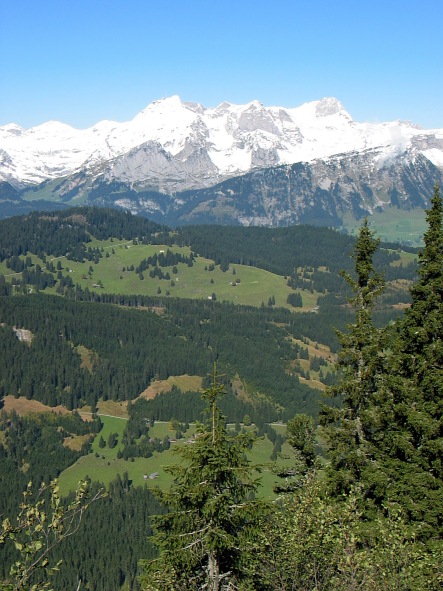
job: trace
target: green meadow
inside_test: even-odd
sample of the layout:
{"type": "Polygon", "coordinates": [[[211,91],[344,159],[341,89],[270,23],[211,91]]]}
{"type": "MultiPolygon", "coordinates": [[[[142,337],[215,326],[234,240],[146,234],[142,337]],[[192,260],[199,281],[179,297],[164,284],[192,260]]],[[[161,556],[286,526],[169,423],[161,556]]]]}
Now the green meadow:
{"type": "MultiPolygon", "coordinates": [[[[183,434],[183,439],[171,445],[170,449],[160,453],[155,452],[151,458],[135,458],[131,460],[117,459],[118,450],[123,448],[121,440],[125,426],[127,420],[121,418],[101,416],[103,427],[101,431],[94,439],[90,453],[82,457],[60,475],[59,480],[61,494],[66,495],[75,489],[79,481],[87,477],[100,482],[107,488],[119,473],[121,477],[126,471],[134,486],[147,486],[151,488],[167,488],[173,482],[173,476],[164,469],[179,462],[179,456],[173,451],[180,445],[193,445],[187,442],[195,432],[195,425],[191,424],[188,431],[183,434]],[[106,443],[111,432],[117,433],[119,442],[115,448],[111,449],[107,446],[103,448],[99,448],[99,441],[102,436],[106,443]],[[153,474],[158,474],[155,478],[148,478],[153,474]]],[[[260,495],[267,498],[271,497],[273,486],[278,482],[278,478],[272,473],[272,463],[270,459],[273,448],[272,444],[266,437],[256,441],[250,453],[251,464],[262,466],[262,471],[256,475],[260,480],[260,495]]],[[[169,423],[163,422],[156,422],[149,432],[149,436],[162,439],[167,435],[173,439],[175,432],[169,429],[169,423]]],[[[283,459],[284,455],[290,458],[291,453],[289,444],[283,444],[282,457],[278,461],[279,466],[290,465],[290,459],[283,459]]],[[[286,427],[278,424],[278,432],[284,433],[286,427]]]]}
{"type": "MultiPolygon", "coordinates": [[[[403,210],[393,207],[388,207],[381,212],[376,212],[368,218],[371,227],[382,240],[388,242],[397,242],[417,247],[423,244],[422,238],[426,229],[425,210],[417,208],[410,210],[403,210]]],[[[344,216],[344,226],[351,235],[357,235],[359,229],[361,225],[361,220],[357,221],[350,217],[344,216]]]]}
{"type": "MultiPolygon", "coordinates": [[[[217,300],[252,306],[266,305],[271,297],[275,298],[275,305],[295,310],[287,302],[287,296],[294,291],[287,285],[287,280],[283,277],[264,270],[243,265],[231,265],[228,271],[224,272],[217,265],[212,272],[208,270],[213,261],[197,256],[192,267],[182,262],[176,265],[178,273],[174,274],[171,267],[161,267],[163,274],[169,273],[170,279],[150,278],[149,269],[143,272],[143,279],[134,271],[127,270],[133,265],[135,269],[142,260],[168,249],[188,256],[191,250],[187,247],[135,244],[131,241],[120,242],[108,240],[102,241],[95,240],[87,246],[100,249],[102,256],[96,265],[93,261],[78,262],[69,260],[64,257],[53,258],[47,257],[48,261],[53,261],[54,265],[60,260],[63,275],[71,277],[74,283],[92,291],[121,294],[140,294],[154,296],[200,299],[212,299],[214,293],[217,300]]],[[[304,311],[311,309],[317,304],[317,294],[301,290],[304,311]]],[[[4,262],[0,264],[0,274],[5,274],[7,278],[12,277],[4,262]]],[[[31,254],[33,264],[40,264],[44,270],[45,264],[37,257],[31,254]]],[[[45,291],[55,292],[55,289],[45,291]]]]}
{"type": "MultiPolygon", "coordinates": [[[[103,256],[97,265],[86,263],[66,263],[72,271],[73,281],[91,290],[115,293],[157,295],[186,298],[210,299],[215,292],[216,300],[256,306],[267,303],[269,298],[274,296],[276,305],[288,307],[287,297],[292,290],[287,286],[284,277],[259,269],[242,265],[232,265],[227,272],[221,272],[219,265],[212,271],[207,270],[213,261],[197,256],[192,268],[182,262],[176,265],[178,273],[173,275],[172,267],[162,267],[163,274],[169,273],[171,279],[150,278],[149,270],[143,271],[143,279],[134,271],[129,271],[127,267],[137,267],[142,260],[166,250],[167,246],[134,244],[130,243],[118,244],[107,242],[94,242],[91,246],[97,246],[104,249],[103,256]],[[107,251],[110,257],[105,257],[107,251]],[[88,272],[90,266],[93,272],[88,272]]],[[[185,255],[189,255],[189,249],[175,246],[170,249],[185,255]]]]}

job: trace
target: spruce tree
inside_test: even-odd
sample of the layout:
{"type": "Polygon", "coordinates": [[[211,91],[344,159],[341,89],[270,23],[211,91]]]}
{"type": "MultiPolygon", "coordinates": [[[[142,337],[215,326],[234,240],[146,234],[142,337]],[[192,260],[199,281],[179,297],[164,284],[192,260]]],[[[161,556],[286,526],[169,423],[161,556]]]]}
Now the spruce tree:
{"type": "Polygon", "coordinates": [[[358,491],[366,516],[371,505],[387,511],[395,505],[414,529],[418,539],[440,541],[443,534],[443,248],[443,205],[437,185],[427,215],[428,228],[424,236],[424,247],[419,256],[419,279],[411,289],[412,304],[402,319],[382,330],[376,330],[370,318],[375,297],[382,287],[382,282],[373,269],[372,258],[376,248],[376,242],[365,224],[361,229],[354,253],[357,281],[345,276],[355,293],[351,303],[356,309],[355,322],[348,326],[350,332],[339,335],[342,346],[338,361],[339,383],[328,390],[328,394],[339,401],[336,407],[323,405],[321,415],[331,460],[328,472],[332,492],[339,495],[353,489],[358,491]]]}
{"type": "Polygon", "coordinates": [[[201,425],[194,443],[181,445],[176,448],[182,462],[168,469],[174,475],[174,482],[169,491],[156,491],[158,498],[166,507],[169,513],[157,517],[155,541],[160,550],[159,559],[141,565],[145,572],[140,578],[141,586],[145,591],[204,589],[214,591],[235,588],[242,579],[247,578],[247,565],[244,560],[245,544],[258,534],[258,524],[264,505],[261,501],[248,500],[258,487],[258,482],[252,478],[253,470],[245,454],[252,443],[250,434],[229,435],[222,415],[216,401],[224,389],[217,383],[214,371],[213,385],[202,395],[208,403],[208,420],[205,425],[201,425]]]}
{"type": "Polygon", "coordinates": [[[443,208],[438,185],[436,185],[430,208],[426,213],[428,228],[424,236],[424,247],[419,256],[418,282],[411,288],[412,304],[399,324],[390,380],[391,395],[381,415],[385,424],[380,427],[384,435],[380,440],[380,448],[383,454],[384,469],[388,477],[385,499],[399,504],[405,512],[407,518],[418,526],[419,535],[425,538],[443,537],[443,328],[443,208]]]}
{"type": "MultiPolygon", "coordinates": [[[[436,185],[431,203],[431,207],[426,213],[428,229],[424,236],[425,246],[419,254],[419,281],[411,288],[412,305],[406,312],[402,326],[403,356],[403,369],[406,376],[413,377],[422,390],[425,400],[437,405],[441,404],[443,397],[443,255],[443,207],[438,185],[436,185]]],[[[436,407],[429,410],[436,416],[442,416],[442,409],[439,405],[439,411],[436,407]]]]}
{"type": "Polygon", "coordinates": [[[326,440],[331,461],[328,471],[332,492],[339,495],[350,491],[352,487],[359,486],[363,498],[372,495],[373,484],[371,474],[374,451],[373,441],[376,416],[375,410],[384,377],[383,358],[379,353],[382,348],[382,333],[373,325],[372,312],[376,298],[384,287],[384,279],[374,270],[373,257],[379,243],[365,220],[359,232],[352,255],[355,263],[355,278],[344,272],[340,272],[353,291],[353,297],[348,301],[355,311],[355,320],[347,326],[349,332],[338,334],[342,348],[338,355],[337,368],[339,378],[338,383],[327,390],[326,396],[333,399],[331,403],[322,405],[320,420],[326,440]]]}

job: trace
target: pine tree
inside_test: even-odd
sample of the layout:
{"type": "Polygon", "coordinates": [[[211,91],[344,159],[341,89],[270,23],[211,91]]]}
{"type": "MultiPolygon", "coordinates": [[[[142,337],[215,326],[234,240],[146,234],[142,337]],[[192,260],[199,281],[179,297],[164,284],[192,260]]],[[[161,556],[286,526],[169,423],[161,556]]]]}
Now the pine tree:
{"type": "Polygon", "coordinates": [[[384,287],[383,278],[375,271],[372,260],[379,243],[365,221],[360,230],[352,255],[355,262],[356,279],[344,272],[340,273],[351,287],[354,295],[349,301],[355,312],[355,321],[347,326],[349,333],[338,333],[342,348],[338,356],[337,367],[339,377],[338,384],[327,389],[326,396],[337,400],[336,404],[322,405],[320,420],[328,446],[330,458],[329,478],[333,491],[339,495],[350,490],[354,486],[360,486],[362,497],[370,496],[372,485],[364,480],[371,469],[373,451],[374,413],[384,376],[383,359],[380,355],[382,334],[374,325],[372,319],[372,312],[376,297],[384,287]]]}
{"type": "MultiPolygon", "coordinates": [[[[427,215],[428,229],[424,236],[425,247],[419,256],[419,279],[411,290],[412,302],[403,319],[381,331],[372,326],[371,314],[374,298],[383,284],[371,265],[376,244],[365,223],[360,232],[354,255],[357,280],[347,279],[354,291],[352,303],[356,309],[355,323],[349,326],[349,333],[339,335],[342,347],[338,362],[340,377],[338,384],[327,391],[330,396],[340,398],[341,406],[323,406],[321,417],[330,451],[331,462],[328,472],[333,493],[340,494],[356,487],[362,499],[379,508],[399,507],[405,519],[414,527],[416,536],[424,540],[441,540],[443,533],[443,234],[443,205],[437,185],[427,215]]],[[[366,502],[364,508],[366,512],[371,505],[366,502]]]]}
{"type": "Polygon", "coordinates": [[[213,385],[202,395],[208,403],[208,420],[206,426],[201,424],[194,444],[184,444],[176,449],[182,461],[168,470],[174,475],[174,483],[169,491],[157,491],[157,496],[170,512],[157,518],[155,542],[160,549],[160,559],[141,565],[145,572],[140,579],[143,590],[153,591],[170,589],[174,591],[203,588],[214,591],[231,588],[245,577],[244,549],[246,541],[258,534],[258,524],[264,505],[261,501],[247,500],[257,490],[258,482],[252,478],[253,470],[245,454],[251,443],[251,434],[228,435],[224,418],[217,405],[217,398],[223,393],[223,386],[218,385],[214,371],[213,385]]]}

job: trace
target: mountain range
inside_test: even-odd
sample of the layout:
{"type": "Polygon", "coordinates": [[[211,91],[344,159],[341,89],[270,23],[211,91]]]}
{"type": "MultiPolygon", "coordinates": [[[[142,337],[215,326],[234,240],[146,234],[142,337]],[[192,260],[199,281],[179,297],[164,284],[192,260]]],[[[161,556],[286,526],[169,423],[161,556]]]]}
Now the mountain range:
{"type": "Polygon", "coordinates": [[[38,201],[69,205],[87,203],[120,207],[172,224],[207,222],[278,226],[301,223],[341,226],[346,216],[358,219],[389,207],[408,209],[427,206],[435,182],[443,182],[443,129],[424,130],[408,122],[356,123],[336,98],[328,98],[303,104],[296,108],[266,107],[256,100],[242,106],[225,102],[213,109],[195,103],[182,102],[178,96],[153,102],[127,123],[102,121],[90,128],[81,130],[53,121],[28,129],[12,124],[0,127],[0,208],[5,216],[28,207],[41,207],[38,201]]]}

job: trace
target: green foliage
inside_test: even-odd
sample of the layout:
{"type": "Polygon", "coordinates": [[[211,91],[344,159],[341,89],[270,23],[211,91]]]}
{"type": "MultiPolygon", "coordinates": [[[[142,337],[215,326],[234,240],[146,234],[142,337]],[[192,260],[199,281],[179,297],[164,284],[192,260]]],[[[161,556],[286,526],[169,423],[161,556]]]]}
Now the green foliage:
{"type": "Polygon", "coordinates": [[[300,307],[300,309],[303,305],[302,298],[301,294],[293,292],[288,295],[287,299],[287,303],[294,307],[300,307]]]}
{"type": "Polygon", "coordinates": [[[117,446],[118,442],[118,434],[113,432],[109,435],[108,439],[107,444],[110,449],[112,449],[117,446]]]}
{"type": "MultiPolygon", "coordinates": [[[[144,564],[141,582],[146,590],[235,589],[262,591],[308,589],[335,591],[434,590],[442,588],[443,484],[441,418],[443,414],[443,254],[442,203],[437,186],[427,215],[428,227],[419,261],[419,280],[411,291],[412,304],[402,320],[380,330],[392,317],[376,310],[383,283],[372,262],[383,257],[385,266],[400,256],[396,253],[377,251],[378,243],[365,221],[354,248],[355,274],[342,273],[352,293],[353,319],[334,271],[341,260],[331,245],[351,246],[347,237],[334,242],[332,234],[322,229],[321,250],[328,251],[327,265],[311,251],[302,259],[300,243],[318,242],[320,236],[312,229],[250,229],[241,237],[240,229],[205,229],[199,238],[195,228],[180,230],[175,238],[128,217],[120,230],[136,243],[160,240],[166,245],[176,239],[228,269],[230,264],[248,264],[285,272],[289,287],[324,291],[315,314],[295,314],[274,307],[273,297],[261,310],[206,301],[199,302],[88,292],[64,278],[61,292],[73,301],[50,297],[10,297],[14,290],[0,277],[0,334],[0,393],[22,394],[54,404],[61,401],[72,408],[87,402],[94,406],[98,395],[118,400],[134,398],[152,378],[185,373],[204,375],[215,357],[227,376],[223,412],[236,421],[247,415],[274,445],[272,458],[278,457],[284,439],[263,421],[283,417],[294,417],[288,424],[288,441],[296,453],[294,470],[297,485],[269,509],[250,499],[257,489],[246,454],[251,443],[250,434],[228,434],[218,401],[222,389],[215,380],[205,394],[208,404],[208,423],[201,425],[195,443],[176,446],[181,463],[169,470],[175,480],[171,490],[157,493],[169,512],[158,517],[156,540],[161,552],[159,559],[144,564]],[[309,359],[309,350],[293,344],[291,337],[337,345],[328,326],[333,321],[348,329],[339,333],[338,383],[327,392],[333,398],[321,413],[330,462],[325,475],[316,476],[314,421],[308,416],[293,414],[302,410],[315,414],[315,396],[287,371],[296,357],[309,359]],[[265,402],[239,400],[231,387],[240,375],[254,391],[266,392],[265,402]],[[10,327],[25,327],[33,333],[32,343],[20,342],[10,327]],[[89,351],[90,367],[82,367],[79,348],[89,351]],[[144,307],[143,312],[115,307],[144,307]],[[293,252],[281,248],[287,239],[293,252]]],[[[143,533],[149,534],[148,513],[162,510],[151,502],[148,491],[134,492],[127,477],[115,487],[115,503],[97,512],[80,545],[64,540],[52,548],[73,558],[66,575],[54,570],[52,580],[65,590],[75,569],[82,570],[77,579],[99,591],[137,588],[135,577],[138,556],[153,557],[153,551],[138,543],[143,533]],[[117,548],[121,563],[115,565],[95,540],[97,530],[117,548]],[[126,512],[134,516],[137,532],[128,532],[126,512]],[[99,584],[93,568],[104,572],[99,584]]],[[[0,435],[0,512],[11,516],[12,502],[22,481],[65,468],[79,455],[63,447],[63,440],[75,427],[58,424],[57,435],[48,422],[16,418],[3,420],[0,435]],[[41,452],[45,445],[54,462],[44,464],[41,452]]],[[[201,406],[196,394],[175,391],[133,404],[127,431],[118,437],[128,458],[153,452],[150,446],[167,447],[169,439],[149,441],[146,420],[176,416],[181,421],[194,419],[201,406]]],[[[115,213],[84,210],[84,220],[68,219],[75,230],[64,243],[58,230],[43,244],[35,245],[45,262],[50,249],[70,249],[70,256],[93,263],[95,277],[103,250],[82,240],[92,214],[104,238],[123,222],[115,213]]],[[[9,520],[3,523],[3,541],[12,540],[24,557],[4,562],[13,565],[8,591],[30,564],[42,565],[44,575],[28,583],[37,590],[47,587],[44,548],[33,535],[38,525],[30,516],[43,520],[45,506],[25,499],[19,514],[30,522],[23,545],[9,520]]],[[[21,249],[24,238],[12,223],[14,236],[4,264],[19,271],[39,289],[48,278],[21,249]]],[[[38,222],[38,215],[27,228],[57,229],[56,216],[38,222]]],[[[404,268],[388,268],[387,278],[403,277],[404,268]]],[[[310,371],[320,371],[320,357],[310,358],[310,371]]],[[[117,441],[110,436],[105,460],[118,453],[108,449],[117,441]]],[[[169,263],[183,263],[168,250],[169,263]]],[[[46,267],[54,274],[55,266],[48,257],[46,267]]],[[[384,303],[397,301],[391,291],[384,303]]],[[[216,276],[218,299],[224,299],[216,276]]],[[[15,293],[27,288],[16,284],[15,293]]],[[[217,273],[212,262],[207,269],[217,273]]]]}
{"type": "MultiPolygon", "coordinates": [[[[263,392],[285,409],[285,419],[301,411],[316,414],[319,393],[300,383],[297,377],[286,371],[294,356],[294,350],[287,338],[289,331],[297,331],[300,325],[289,311],[281,309],[260,309],[205,301],[170,299],[160,300],[144,296],[116,296],[76,291],[74,298],[87,301],[71,301],[64,298],[33,294],[21,297],[4,297],[0,302],[0,330],[0,394],[22,394],[53,406],[61,403],[72,409],[87,403],[95,406],[98,396],[115,400],[126,400],[136,398],[156,376],[163,380],[172,375],[206,375],[216,355],[221,368],[233,380],[237,374],[254,390],[263,392]],[[11,329],[13,325],[29,329],[34,336],[31,346],[18,340],[11,329]],[[81,345],[91,352],[91,370],[84,367],[77,350],[81,345]],[[160,315],[155,313],[159,308],[166,313],[160,315]]],[[[192,420],[196,415],[182,419],[192,420]]]]}
{"type": "MultiPolygon", "coordinates": [[[[297,338],[305,336],[328,345],[336,351],[337,340],[330,328],[331,320],[341,329],[349,316],[333,294],[343,294],[343,281],[334,273],[339,265],[349,266],[342,254],[352,247],[353,239],[328,230],[304,226],[289,228],[242,228],[196,227],[167,232],[159,226],[123,212],[101,209],[79,208],[58,214],[34,214],[28,219],[18,218],[4,226],[10,245],[8,264],[26,266],[21,277],[5,278],[0,275],[0,295],[22,294],[47,288],[71,299],[117,304],[124,306],[162,307],[168,298],[155,298],[144,295],[115,295],[123,291],[155,294],[159,288],[157,275],[151,282],[146,273],[142,283],[134,273],[125,273],[130,269],[137,271],[134,265],[153,265],[152,272],[160,273],[160,265],[178,262],[181,279],[167,292],[171,295],[211,298],[207,283],[198,278],[197,268],[191,278],[187,267],[194,259],[195,248],[221,262],[239,260],[242,276],[234,283],[241,289],[233,289],[228,282],[220,282],[221,271],[215,273],[217,302],[233,299],[238,302],[259,305],[260,301],[271,303],[268,312],[275,306],[285,306],[290,289],[286,284],[303,289],[304,308],[316,305],[317,290],[324,293],[312,315],[301,314],[296,318],[285,317],[286,329],[297,338]],[[44,272],[25,251],[28,247],[36,250],[49,268],[55,268],[50,252],[62,253],[85,263],[73,262],[57,280],[53,274],[44,272]],[[109,239],[113,231],[118,239],[130,239],[134,246],[121,245],[107,258],[102,255],[104,244],[97,244],[97,239],[109,239]],[[175,246],[156,253],[156,245],[162,240],[162,245],[175,246]],[[64,234],[65,228],[77,230],[75,235],[64,234]],[[277,276],[271,273],[284,273],[289,279],[277,276]],[[89,266],[95,279],[86,275],[89,266]],[[28,234],[38,237],[29,243],[28,234]],[[103,284],[110,294],[99,290],[103,284]]],[[[140,374],[146,373],[148,380],[152,378],[151,368],[144,372],[141,362],[131,367],[124,362],[125,355],[101,355],[98,350],[92,377],[78,367],[75,351],[67,349],[71,343],[63,343],[63,329],[50,335],[36,335],[35,351],[22,351],[14,339],[5,344],[6,351],[0,351],[0,359],[6,359],[5,366],[0,367],[0,393],[24,394],[52,405],[61,403],[72,409],[85,404],[94,405],[98,396],[121,400],[135,397],[143,388],[140,374]],[[63,368],[58,367],[56,356],[45,364],[45,358],[58,348],[62,350],[63,368]],[[48,344],[49,352],[43,349],[42,341],[48,344]],[[39,372],[33,370],[32,365],[39,366],[39,372]]],[[[317,413],[315,402],[301,384],[282,384],[275,374],[281,372],[275,363],[276,370],[266,385],[267,393],[284,392],[285,406],[293,401],[288,391],[295,389],[301,394],[296,397],[298,409],[292,406],[285,419],[308,406],[308,413],[317,413]]],[[[161,350],[154,375],[170,375],[171,369],[164,365],[182,365],[191,342],[200,337],[198,327],[207,320],[203,315],[195,323],[191,334],[175,336],[188,339],[185,349],[167,356],[161,350]]],[[[401,255],[386,249],[377,253],[387,271],[404,276],[402,267],[386,267],[401,255]]],[[[381,322],[395,313],[390,307],[402,298],[403,290],[391,290],[388,310],[383,310],[381,322]]],[[[145,349],[141,357],[153,359],[152,342],[137,343],[138,350],[145,349]]],[[[38,318],[38,334],[52,318],[45,310],[44,322],[38,318]]],[[[204,348],[210,339],[213,352],[221,346],[205,334],[204,348]]],[[[262,376],[271,375],[272,365],[264,362],[262,376]]],[[[257,368],[244,359],[244,367],[251,367],[251,375],[258,376],[257,368]]],[[[253,385],[263,391],[264,379],[253,385]]],[[[263,336],[254,336],[253,342],[264,341],[263,336]]],[[[203,347],[192,358],[203,357],[203,347]]],[[[161,338],[155,333],[153,340],[157,346],[161,338]]],[[[200,257],[194,267],[204,268],[200,257]]],[[[109,318],[111,325],[119,325],[119,320],[109,318]]],[[[111,251],[110,240],[105,246],[108,255],[111,251]]],[[[239,350],[247,352],[249,347],[243,346],[239,350]]],[[[232,314],[232,309],[226,309],[226,315],[232,314]]],[[[269,349],[267,342],[261,354],[269,349]]],[[[216,269],[211,262],[206,268],[216,269]]],[[[109,328],[105,319],[101,326],[109,328]]],[[[151,333],[150,326],[145,326],[146,332],[151,333]]],[[[231,340],[240,344],[238,336],[231,340]]]]}
{"type": "Polygon", "coordinates": [[[252,424],[251,417],[247,414],[246,413],[243,417],[243,424],[246,426],[250,426],[252,424]]]}
{"type": "MultiPolygon", "coordinates": [[[[150,522],[152,514],[158,514],[163,510],[150,491],[141,486],[134,486],[126,473],[109,484],[107,496],[94,503],[93,509],[85,512],[81,525],[76,535],[64,540],[55,550],[54,559],[63,559],[60,569],[51,579],[55,591],[75,591],[80,581],[80,589],[93,589],[97,591],[140,591],[136,578],[138,560],[156,556],[148,540],[152,533],[150,522]]],[[[91,484],[91,490],[97,490],[98,484],[91,484]]]]}
{"type": "Polygon", "coordinates": [[[114,237],[129,239],[137,236],[147,243],[153,241],[161,234],[162,226],[128,213],[104,208],[79,207],[61,212],[33,212],[28,215],[0,221],[0,261],[13,256],[25,255],[30,252],[42,257],[47,255],[58,256],[66,255],[70,258],[76,260],[90,259],[85,244],[91,242],[90,234],[99,239],[114,237]]]}
{"type": "Polygon", "coordinates": [[[42,484],[38,491],[37,498],[33,500],[32,482],[29,482],[27,488],[23,494],[23,501],[20,507],[20,511],[14,524],[7,518],[3,520],[0,536],[0,545],[4,544],[8,541],[12,542],[20,557],[11,567],[7,581],[0,583],[0,588],[6,591],[17,591],[21,589],[32,591],[38,591],[50,588],[49,577],[57,571],[60,565],[60,561],[51,566],[50,561],[50,555],[53,549],[65,539],[75,534],[81,523],[84,512],[92,502],[104,495],[100,490],[92,498],[88,498],[88,482],[80,482],[76,492],[75,499],[66,506],[61,503],[57,481],[53,480],[49,485],[42,484]]]}
{"type": "Polygon", "coordinates": [[[393,510],[385,515],[379,514],[368,526],[362,519],[358,497],[353,491],[341,502],[336,503],[325,495],[322,479],[311,472],[305,477],[302,485],[289,495],[285,495],[262,526],[258,543],[250,548],[250,569],[255,591],[290,591],[310,589],[318,591],[413,591],[438,591],[443,581],[442,557],[437,550],[431,550],[416,541],[399,511],[393,510]]]}
{"type": "MultiPolygon", "coordinates": [[[[65,440],[75,436],[95,433],[100,429],[101,425],[99,420],[84,422],[76,412],[71,415],[61,415],[53,413],[43,413],[21,417],[15,413],[8,414],[0,412],[0,514],[11,516],[17,513],[19,499],[29,480],[35,482],[37,487],[42,480],[49,482],[58,476],[62,470],[73,464],[79,457],[90,448],[87,443],[82,451],[75,451],[64,445],[65,440]]],[[[0,553],[0,579],[4,572],[2,568],[6,560],[2,549],[0,553]]]]}
{"type": "Polygon", "coordinates": [[[424,236],[425,246],[419,256],[419,280],[411,289],[412,304],[398,325],[392,346],[393,350],[388,383],[389,387],[389,396],[381,409],[379,427],[379,448],[385,464],[384,470],[389,479],[384,492],[386,497],[402,506],[408,519],[416,525],[417,535],[424,539],[434,539],[443,536],[443,465],[442,460],[443,438],[441,427],[441,418],[443,413],[443,207],[438,186],[436,185],[430,208],[426,213],[428,229],[424,236]]]}
{"type": "Polygon", "coordinates": [[[328,472],[332,491],[338,495],[358,487],[367,519],[374,511],[390,502],[401,508],[405,520],[409,521],[419,540],[441,540],[443,529],[441,516],[443,512],[443,486],[441,417],[443,413],[443,257],[442,202],[436,186],[427,219],[429,228],[424,237],[425,247],[420,255],[419,280],[411,289],[412,302],[403,319],[382,331],[374,328],[370,313],[381,284],[372,267],[372,256],[376,244],[364,226],[357,241],[356,263],[357,281],[348,280],[354,288],[356,316],[348,334],[341,336],[342,348],[338,363],[341,374],[338,384],[329,390],[342,405],[323,407],[321,419],[324,424],[331,462],[328,472]]]}
{"type": "MultiPolygon", "coordinates": [[[[443,399],[443,355],[442,332],[443,322],[443,206],[438,185],[436,186],[430,209],[426,213],[428,229],[424,236],[425,247],[419,254],[419,281],[411,288],[412,303],[411,308],[407,310],[401,326],[402,334],[403,371],[410,377],[414,378],[416,382],[425,393],[425,399],[437,401],[443,399]]],[[[436,408],[434,412],[436,417],[440,410],[436,408]]]]}
{"type": "Polygon", "coordinates": [[[208,402],[208,422],[200,426],[194,443],[176,448],[182,462],[170,468],[175,480],[170,490],[157,492],[159,499],[168,509],[168,513],[157,518],[155,541],[161,551],[159,559],[143,565],[145,572],[140,579],[143,589],[151,590],[199,588],[203,585],[212,591],[218,591],[230,584],[235,585],[245,577],[242,548],[244,543],[257,535],[263,504],[257,501],[248,501],[249,495],[257,490],[258,483],[252,479],[252,469],[245,454],[251,443],[251,434],[229,435],[222,415],[217,405],[217,400],[224,387],[217,385],[215,375],[213,385],[202,395],[208,402]]]}
{"type": "Polygon", "coordinates": [[[25,297],[11,297],[3,299],[0,306],[0,322],[7,325],[0,327],[0,395],[17,392],[30,398],[35,398],[51,406],[63,404],[70,409],[87,404],[95,407],[99,393],[104,399],[125,400],[137,397],[155,376],[166,378],[170,375],[203,375],[210,364],[210,354],[181,337],[182,333],[169,318],[162,318],[152,312],[120,309],[114,306],[87,305],[53,296],[41,296],[32,294],[25,297]],[[12,330],[13,324],[29,329],[34,336],[31,345],[17,339],[12,330]],[[76,350],[76,346],[85,346],[91,353],[91,370],[85,368],[76,350]]]}
{"type": "MultiPolygon", "coordinates": [[[[374,409],[377,404],[377,398],[383,390],[384,368],[382,333],[374,327],[372,320],[372,311],[376,297],[384,287],[383,279],[375,271],[372,260],[379,243],[374,237],[365,220],[356,242],[354,254],[356,280],[348,274],[343,273],[354,294],[350,302],[355,311],[355,321],[347,325],[349,332],[338,334],[342,348],[338,356],[337,366],[339,378],[338,383],[327,390],[326,395],[339,401],[336,405],[323,405],[320,417],[322,423],[331,461],[329,475],[332,487],[336,494],[347,492],[358,483],[362,485],[364,471],[374,472],[371,463],[373,450],[372,439],[374,428],[374,409]]],[[[362,489],[363,496],[369,496],[368,483],[362,489]]]]}
{"type": "Polygon", "coordinates": [[[288,443],[297,451],[303,464],[309,469],[313,468],[315,464],[316,456],[315,450],[316,438],[315,426],[312,417],[302,414],[298,414],[293,419],[288,422],[286,433],[288,443]]]}

